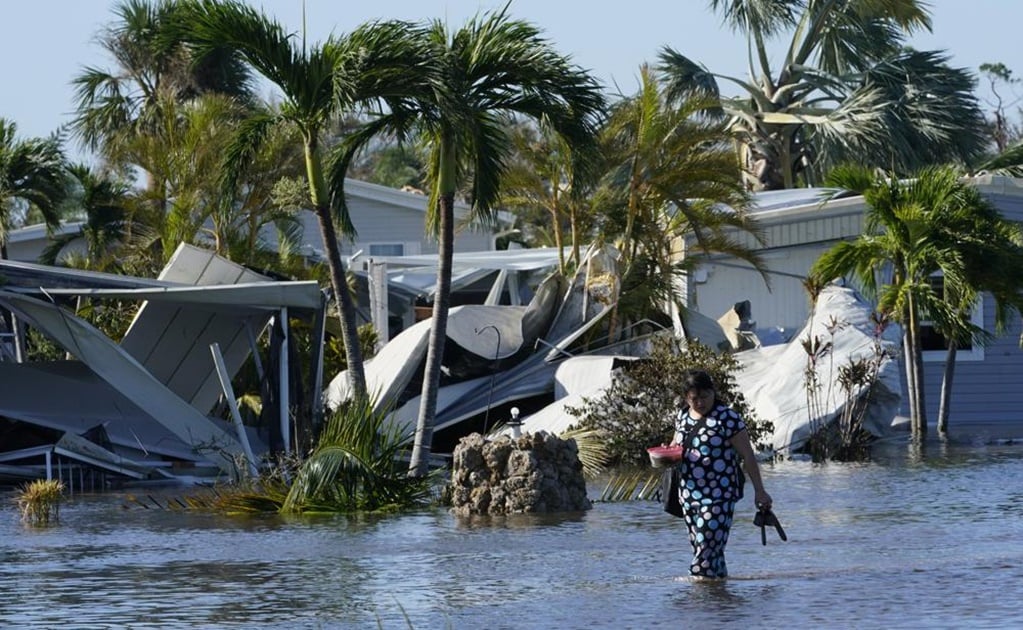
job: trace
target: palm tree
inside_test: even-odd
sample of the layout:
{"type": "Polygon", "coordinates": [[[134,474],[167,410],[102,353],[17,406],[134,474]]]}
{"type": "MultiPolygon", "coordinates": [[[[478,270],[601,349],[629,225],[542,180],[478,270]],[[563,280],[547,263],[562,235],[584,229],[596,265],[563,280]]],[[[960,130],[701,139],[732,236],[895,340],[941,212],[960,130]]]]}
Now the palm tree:
{"type": "Polygon", "coordinates": [[[63,202],[66,196],[66,164],[58,134],[45,138],[19,139],[17,131],[17,124],[13,121],[0,117],[0,253],[6,258],[6,245],[9,230],[19,226],[33,215],[40,216],[49,229],[57,228],[60,224],[63,202]]]}
{"type": "Polygon", "coordinates": [[[600,136],[605,172],[593,202],[603,238],[614,240],[622,256],[619,266],[623,282],[623,310],[630,306],[638,320],[653,311],[683,311],[683,305],[675,301],[675,279],[698,265],[702,254],[727,253],[745,260],[758,269],[762,266],[754,252],[742,243],[742,235],[761,241],[760,230],[745,209],[749,200],[741,181],[739,165],[728,145],[728,135],[724,125],[703,115],[712,103],[708,98],[695,96],[669,103],[652,71],[647,67],[642,67],[640,92],[615,104],[600,136]],[[692,251],[683,251],[686,239],[693,241],[692,251]]]}
{"type": "Polygon", "coordinates": [[[117,248],[124,240],[129,231],[126,224],[132,199],[130,187],[127,183],[106,177],[94,171],[86,164],[73,164],[68,167],[70,192],[66,201],[67,216],[82,219],[83,223],[79,230],[51,238],[40,259],[43,264],[57,265],[65,246],[78,239],[83,239],[85,243],[85,257],[79,267],[102,271],[117,270],[115,254],[117,248]]]}
{"type": "Polygon", "coordinates": [[[516,212],[521,230],[527,241],[555,247],[558,253],[559,272],[565,276],[580,262],[582,239],[591,235],[592,228],[589,206],[599,173],[600,163],[594,163],[597,156],[582,156],[549,129],[539,125],[520,124],[514,128],[511,138],[514,147],[502,185],[500,205],[516,212]],[[565,257],[565,247],[570,249],[569,257],[565,257]]]}
{"type": "Polygon", "coordinates": [[[718,98],[741,150],[748,185],[754,189],[775,189],[817,184],[834,165],[848,160],[891,169],[902,176],[927,165],[969,161],[982,153],[987,144],[983,116],[973,91],[975,79],[965,70],[948,67],[946,55],[903,48],[908,35],[931,26],[924,1],[915,0],[710,0],[710,8],[720,13],[731,28],[746,36],[749,53],[749,79],[714,73],[669,47],[661,52],[662,67],[672,76],[672,96],[696,90],[718,98]],[[780,64],[773,67],[769,59],[768,42],[791,31],[791,39],[780,64]],[[722,98],[718,80],[738,88],[742,97],[722,98]]]}
{"type": "MultiPolygon", "coordinates": [[[[839,243],[819,258],[811,272],[818,283],[846,275],[854,276],[870,295],[877,297],[880,309],[902,325],[911,425],[914,435],[923,437],[927,430],[922,370],[922,349],[920,343],[920,321],[926,316],[938,331],[945,331],[953,343],[970,330],[965,304],[971,304],[981,290],[997,290],[1000,308],[1018,308],[1019,300],[1008,279],[995,279],[992,272],[982,268],[998,259],[1018,270],[1020,249],[1011,243],[1012,231],[985,204],[974,189],[953,168],[926,168],[913,179],[904,181],[877,175],[864,166],[841,166],[830,175],[827,184],[863,194],[867,207],[864,234],[855,240],[839,243]],[[942,273],[947,299],[936,289],[932,276],[942,273]],[[997,254],[998,258],[985,258],[997,254]]],[[[1006,312],[998,316],[1002,322],[1006,312]]]]}
{"type": "MultiPolygon", "coordinates": [[[[17,138],[17,124],[0,117],[0,260],[8,258],[7,246],[8,232],[18,220],[31,210],[39,211],[48,229],[56,228],[60,222],[60,205],[66,194],[66,180],[65,159],[57,136],[21,140],[17,138]]],[[[23,352],[17,321],[12,313],[3,316],[15,338],[15,353],[20,361],[23,352]]]]}
{"type": "Polygon", "coordinates": [[[440,21],[433,21],[422,35],[427,46],[423,82],[406,93],[410,98],[371,122],[348,142],[348,160],[373,137],[386,132],[404,138],[417,131],[430,150],[429,178],[432,183],[428,227],[437,235],[439,251],[438,275],[416,435],[410,465],[410,475],[423,476],[427,473],[450,301],[454,228],[454,199],[461,185],[467,181],[474,219],[485,224],[494,218],[502,177],[506,172],[511,148],[510,129],[521,119],[540,121],[581,154],[594,144],[596,119],[605,102],[598,85],[588,73],[572,65],[569,59],[555,51],[534,25],[509,18],[505,11],[477,15],[453,33],[440,21]]]}
{"type": "Polygon", "coordinates": [[[16,123],[0,117],[0,259],[7,259],[7,235],[18,219],[31,209],[39,210],[48,228],[56,228],[60,222],[60,205],[66,195],[66,177],[65,160],[58,137],[18,139],[16,123]]]}
{"type": "MultiPolygon", "coordinates": [[[[198,58],[167,33],[180,4],[172,0],[123,0],[113,7],[117,20],[102,32],[97,41],[117,61],[114,71],[88,66],[73,81],[77,94],[77,114],[71,126],[87,148],[99,151],[111,164],[121,164],[124,143],[140,132],[160,125],[162,103],[180,103],[205,93],[222,93],[248,102],[251,98],[250,76],[243,64],[226,47],[212,47],[198,58]]],[[[151,187],[159,184],[151,181],[151,187]]]]}
{"type": "Polygon", "coordinates": [[[958,346],[969,343],[984,344],[1006,331],[1011,314],[1023,312],[1023,279],[1023,226],[1003,218],[992,204],[975,187],[967,186],[962,192],[962,201],[955,210],[942,216],[942,222],[949,241],[948,246],[959,254],[952,260],[962,268],[950,276],[960,282],[946,280],[943,273],[941,293],[955,317],[937,330],[946,340],[946,352],[938,412],[937,428],[940,435],[947,435],[951,404],[951,394],[958,346]],[[971,324],[971,314],[982,293],[991,294],[995,308],[995,334],[971,324]]]}
{"type": "Polygon", "coordinates": [[[332,121],[361,103],[408,92],[408,82],[419,78],[418,65],[424,57],[416,47],[408,24],[400,22],[368,23],[344,37],[331,36],[323,43],[306,48],[278,23],[238,0],[195,0],[180,3],[173,37],[192,44],[199,59],[211,51],[227,47],[280,90],[284,100],[275,111],[256,112],[238,126],[238,134],[225,152],[225,190],[235,190],[239,171],[257,154],[260,146],[274,128],[284,125],[295,128],[302,138],[310,205],[318,218],[339,313],[351,387],[357,399],[367,396],[361,349],[358,342],[355,307],[345,279],[346,272],[339,250],[337,226],[346,237],[355,234],[344,205],[344,168],[338,168],[334,153],[324,157],[323,133],[332,121]]]}

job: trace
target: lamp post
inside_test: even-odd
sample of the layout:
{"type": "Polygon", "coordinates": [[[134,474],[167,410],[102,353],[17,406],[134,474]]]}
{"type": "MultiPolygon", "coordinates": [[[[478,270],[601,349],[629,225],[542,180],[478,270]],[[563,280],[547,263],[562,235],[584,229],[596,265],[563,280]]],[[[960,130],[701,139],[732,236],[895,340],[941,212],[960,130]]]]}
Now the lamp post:
{"type": "Polygon", "coordinates": [[[512,407],[510,410],[511,418],[508,423],[508,425],[511,431],[511,437],[514,439],[521,437],[521,427],[522,423],[519,419],[520,411],[518,407],[512,407]]]}
{"type": "Polygon", "coordinates": [[[501,340],[501,334],[496,325],[488,325],[481,328],[473,329],[477,335],[488,329],[493,329],[497,336],[497,345],[495,350],[494,361],[495,365],[492,368],[487,404],[483,429],[484,436],[486,435],[489,425],[489,416],[496,373],[496,364],[499,359],[501,340]]]}

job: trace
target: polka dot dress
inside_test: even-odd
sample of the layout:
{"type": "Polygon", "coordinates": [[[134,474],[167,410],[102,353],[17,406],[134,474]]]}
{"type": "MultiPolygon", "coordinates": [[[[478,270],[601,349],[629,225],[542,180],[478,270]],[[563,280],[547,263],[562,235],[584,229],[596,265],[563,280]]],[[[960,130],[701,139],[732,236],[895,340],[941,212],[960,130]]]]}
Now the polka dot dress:
{"type": "Polygon", "coordinates": [[[685,510],[685,520],[694,554],[690,572],[693,576],[721,578],[727,576],[724,552],[731,527],[735,503],[743,496],[737,481],[738,456],[728,442],[732,436],[746,428],[745,423],[735,411],[724,405],[719,404],[701,420],[690,417],[687,411],[680,413],[676,429],[686,442],[684,454],[680,467],[684,481],[680,486],[680,497],[685,510]]]}

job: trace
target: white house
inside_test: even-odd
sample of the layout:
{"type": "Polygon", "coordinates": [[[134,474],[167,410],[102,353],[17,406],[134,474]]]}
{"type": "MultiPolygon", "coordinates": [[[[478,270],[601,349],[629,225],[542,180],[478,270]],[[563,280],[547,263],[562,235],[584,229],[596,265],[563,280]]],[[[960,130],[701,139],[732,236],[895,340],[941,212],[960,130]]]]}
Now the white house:
{"type": "MultiPolygon", "coordinates": [[[[356,180],[348,179],[344,185],[350,214],[357,233],[356,242],[344,241],[341,245],[341,254],[348,257],[359,251],[366,257],[425,255],[438,253],[438,243],[426,233],[425,221],[429,196],[356,180]]],[[[466,204],[455,203],[456,234],[454,252],[478,252],[496,249],[492,231],[467,225],[470,209],[466,204]]],[[[304,227],[305,243],[317,249],[323,248],[316,216],[311,211],[303,211],[300,216],[304,227]]]]}
{"type": "MultiPolygon", "coordinates": [[[[436,241],[426,233],[425,222],[428,200],[428,196],[356,180],[347,179],[345,190],[351,217],[357,232],[355,243],[345,239],[341,244],[341,256],[351,256],[357,252],[365,256],[398,256],[436,254],[438,250],[436,241]]],[[[36,225],[10,231],[8,242],[8,259],[24,262],[36,262],[48,243],[48,238],[44,225],[36,225]]],[[[491,231],[468,226],[469,207],[464,204],[456,204],[456,237],[454,245],[455,252],[477,252],[495,250],[495,240],[491,231]]],[[[307,254],[321,254],[323,247],[317,217],[310,211],[302,211],[299,216],[303,226],[303,252],[307,254]]],[[[77,232],[81,224],[74,221],[58,228],[61,234],[77,232]]]]}
{"type": "MultiPolygon", "coordinates": [[[[765,244],[759,244],[751,237],[740,235],[746,245],[759,251],[767,269],[767,281],[746,262],[723,256],[713,258],[699,268],[683,289],[690,307],[715,318],[743,300],[749,300],[758,335],[764,340],[785,338],[802,328],[811,307],[803,281],[817,257],[840,241],[854,238],[862,234],[865,205],[862,196],[851,196],[823,203],[824,195],[834,192],[814,188],[757,193],[752,211],[764,232],[765,244]]],[[[1023,352],[1019,345],[1020,323],[1017,317],[1007,333],[985,348],[978,345],[958,351],[952,397],[950,432],[965,431],[997,437],[1023,437],[1023,352]]],[[[1009,219],[1023,222],[1023,180],[997,176],[980,176],[972,182],[1009,219]]],[[[929,335],[925,326],[925,398],[929,422],[936,421],[945,352],[940,337],[929,335]]],[[[988,295],[974,311],[974,322],[994,332],[994,308],[988,295]]],[[[905,401],[901,413],[909,413],[905,401]]]]}

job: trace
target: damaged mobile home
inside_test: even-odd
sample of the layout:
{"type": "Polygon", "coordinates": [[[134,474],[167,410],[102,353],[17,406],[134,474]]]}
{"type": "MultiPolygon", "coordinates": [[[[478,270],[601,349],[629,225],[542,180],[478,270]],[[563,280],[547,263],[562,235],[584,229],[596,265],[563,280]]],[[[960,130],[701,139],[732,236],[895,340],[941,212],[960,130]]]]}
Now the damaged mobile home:
{"type": "MultiPolygon", "coordinates": [[[[307,318],[315,328],[323,329],[324,297],[316,282],[276,282],[197,247],[181,245],[157,280],[75,270],[0,260],[0,307],[55,342],[69,355],[67,360],[23,362],[20,355],[22,327],[5,336],[0,363],[0,473],[7,477],[63,476],[74,486],[88,486],[108,478],[143,480],[178,479],[193,475],[231,476],[253,465],[269,449],[288,451],[291,443],[290,410],[296,405],[293,367],[288,318],[307,318]],[[258,367],[265,385],[260,426],[244,426],[236,412],[232,423],[213,413],[227,403],[237,412],[229,383],[255,351],[258,336],[269,335],[270,364],[258,367]],[[102,303],[109,300],[128,300],[142,303],[121,343],[116,343],[74,313],[81,300],[102,303]]],[[[312,406],[318,401],[319,382],[306,384],[303,405],[312,406]]],[[[319,364],[319,355],[302,359],[319,364]]]]}

